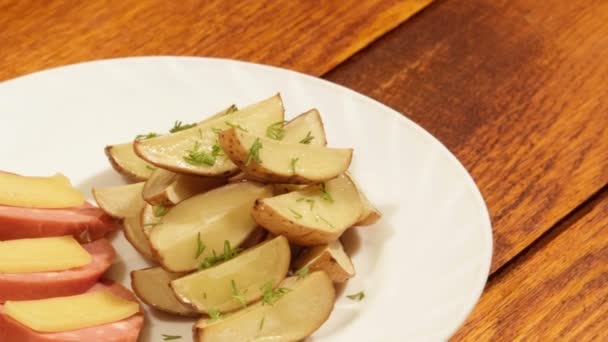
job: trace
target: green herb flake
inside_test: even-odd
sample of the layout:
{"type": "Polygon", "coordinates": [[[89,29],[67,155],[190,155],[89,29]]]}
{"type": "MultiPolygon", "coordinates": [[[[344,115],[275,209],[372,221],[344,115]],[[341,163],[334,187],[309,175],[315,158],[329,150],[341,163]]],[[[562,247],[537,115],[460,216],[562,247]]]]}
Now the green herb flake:
{"type": "Polygon", "coordinates": [[[290,208],[287,209],[290,210],[296,219],[299,219],[303,217],[301,214],[290,208]]]}
{"type": "Polygon", "coordinates": [[[197,247],[194,259],[198,259],[202,254],[206,248],[206,247],[202,242],[200,236],[200,231],[197,235],[197,247]]]}
{"type": "Polygon", "coordinates": [[[237,290],[236,284],[234,280],[231,280],[231,286],[232,294],[232,298],[239,302],[240,304],[243,308],[247,307],[247,301],[244,295],[244,293],[239,293],[238,288],[237,290]]]}
{"type": "Polygon", "coordinates": [[[314,138],[315,137],[311,135],[311,131],[308,131],[307,135],[301,140],[298,142],[301,144],[310,144],[314,138]]]}
{"type": "Polygon", "coordinates": [[[299,159],[300,158],[292,158],[290,162],[290,166],[292,174],[293,175],[295,175],[296,171],[296,164],[299,159]]]}
{"type": "Polygon", "coordinates": [[[352,300],[360,301],[365,298],[365,293],[362,291],[359,292],[354,294],[348,295],[347,294],[347,298],[351,299],[352,300]]]}
{"type": "Polygon", "coordinates": [[[272,139],[277,140],[279,141],[283,139],[285,135],[285,130],[283,127],[285,121],[281,121],[274,123],[269,126],[268,127],[266,131],[266,136],[272,139]]]}
{"type": "Polygon", "coordinates": [[[144,140],[154,138],[159,136],[159,134],[153,132],[149,132],[151,133],[137,135],[135,138],[135,140],[144,140]]]}
{"type": "Polygon", "coordinates": [[[265,321],[265,317],[264,315],[260,321],[259,325],[259,329],[257,330],[261,331],[263,329],[265,321]]]}
{"type": "Polygon", "coordinates": [[[211,154],[213,157],[224,156],[224,152],[220,145],[216,142],[217,143],[213,145],[212,148],[211,154]]]}
{"type": "Polygon", "coordinates": [[[200,151],[201,145],[200,141],[196,141],[193,148],[190,150],[186,150],[187,154],[183,158],[183,160],[192,165],[205,165],[212,166],[215,164],[216,158],[206,152],[200,151]]]}
{"type": "Polygon", "coordinates": [[[216,135],[221,133],[222,131],[222,129],[213,127],[211,129],[214,134],[216,134],[216,135]]]}
{"type": "Polygon", "coordinates": [[[230,106],[225,112],[225,114],[230,114],[234,112],[238,111],[238,107],[234,104],[230,106]]]}
{"type": "Polygon", "coordinates": [[[146,167],[145,165],[146,169],[153,171],[157,170],[157,168],[150,165],[146,165],[146,167]]]}
{"type": "Polygon", "coordinates": [[[173,133],[185,130],[196,126],[196,123],[188,124],[184,124],[180,121],[175,121],[174,126],[170,129],[170,133],[173,133]]]}
{"type": "Polygon", "coordinates": [[[243,250],[240,248],[231,248],[229,240],[224,240],[224,250],[222,254],[218,255],[216,251],[212,249],[212,255],[205,258],[203,260],[199,266],[199,269],[203,270],[211,267],[221,262],[227,261],[233,258],[239,254],[243,250]]]}
{"type": "Polygon", "coordinates": [[[335,202],[329,192],[327,192],[325,183],[321,183],[320,186],[320,188],[322,195],[321,195],[324,201],[325,200],[331,203],[335,202]]]}
{"type": "Polygon", "coordinates": [[[291,291],[291,289],[285,288],[278,288],[274,289],[271,282],[267,282],[260,290],[263,292],[262,299],[262,305],[272,305],[282,297],[282,296],[291,291]]]}
{"type": "Polygon", "coordinates": [[[164,341],[166,341],[180,339],[183,337],[179,335],[169,335],[163,334],[161,335],[164,341]]]}
{"type": "Polygon", "coordinates": [[[166,207],[162,205],[156,205],[152,207],[154,216],[157,217],[162,217],[167,214],[167,213],[169,209],[166,207]]]}
{"type": "Polygon", "coordinates": [[[208,314],[210,317],[210,322],[212,322],[221,319],[221,312],[214,308],[210,308],[212,309],[209,309],[208,314]]]}
{"type": "Polygon", "coordinates": [[[317,218],[321,219],[324,222],[329,226],[330,226],[330,227],[335,229],[335,226],[332,224],[327,220],[323,217],[319,215],[317,215],[317,218]]]}
{"type": "Polygon", "coordinates": [[[315,202],[315,200],[310,198],[301,197],[296,200],[296,202],[301,202],[303,201],[309,204],[311,212],[313,210],[315,202]]]}
{"type": "Polygon", "coordinates": [[[298,280],[304,279],[305,278],[309,275],[310,271],[309,267],[308,266],[304,266],[304,267],[297,271],[296,274],[298,280]]]}
{"type": "Polygon", "coordinates": [[[232,128],[238,129],[245,132],[248,132],[248,130],[244,128],[239,124],[235,124],[228,121],[225,121],[225,124],[232,128]]]}
{"type": "Polygon", "coordinates": [[[233,258],[238,255],[239,252],[240,254],[241,248],[236,248],[232,249],[228,240],[225,240],[224,243],[224,251],[223,258],[224,256],[224,261],[227,261],[233,258]]]}
{"type": "Polygon", "coordinates": [[[252,160],[253,160],[258,163],[262,163],[262,162],[259,155],[260,148],[261,150],[263,146],[257,137],[256,139],[250,148],[247,160],[246,161],[245,165],[248,166],[252,160]]]}

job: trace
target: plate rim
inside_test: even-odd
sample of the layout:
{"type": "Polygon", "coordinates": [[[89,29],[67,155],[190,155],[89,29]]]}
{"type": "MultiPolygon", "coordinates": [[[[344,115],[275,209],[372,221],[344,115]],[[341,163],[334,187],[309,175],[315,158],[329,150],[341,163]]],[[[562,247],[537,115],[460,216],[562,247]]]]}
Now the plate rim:
{"type": "Polygon", "coordinates": [[[3,87],[15,82],[22,82],[36,77],[40,74],[104,63],[119,63],[126,61],[166,62],[179,63],[183,61],[208,63],[224,63],[240,65],[262,69],[267,69],[273,72],[287,73],[330,88],[334,88],[338,91],[359,99],[397,117],[413,129],[424,138],[436,144],[441,154],[449,158],[452,163],[456,163],[458,172],[463,174],[463,179],[467,187],[471,189],[475,204],[479,207],[480,221],[483,225],[482,231],[484,251],[481,278],[476,281],[476,287],[467,296],[466,304],[456,317],[452,321],[454,325],[445,330],[445,341],[453,336],[468,318],[478,303],[487,283],[490,273],[494,250],[493,232],[491,218],[487,205],[480,190],[471,174],[451,150],[432,134],[402,113],[371,97],[344,86],[325,79],[294,70],[284,68],[277,66],[229,58],[195,56],[175,55],[146,55],[144,56],[132,56],[105,58],[85,61],[46,68],[5,80],[0,81],[0,93],[3,87]]]}

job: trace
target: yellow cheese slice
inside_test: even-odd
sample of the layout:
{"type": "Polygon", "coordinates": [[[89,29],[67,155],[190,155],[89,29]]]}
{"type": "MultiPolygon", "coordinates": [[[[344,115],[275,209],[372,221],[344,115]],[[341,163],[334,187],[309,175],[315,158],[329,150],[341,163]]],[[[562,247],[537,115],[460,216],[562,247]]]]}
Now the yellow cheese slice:
{"type": "Polygon", "coordinates": [[[47,299],[23,301],[7,301],[4,305],[4,310],[7,315],[32,330],[45,333],[50,332],[59,332],[75,330],[119,321],[136,314],[139,310],[139,305],[135,302],[129,301],[117,296],[106,290],[72,296],[51,298],[47,299]]]}
{"type": "Polygon", "coordinates": [[[81,193],[73,187],[68,179],[63,175],[59,174],[49,177],[33,177],[23,176],[0,172],[0,204],[3,205],[38,208],[62,208],[79,206],[83,204],[84,199],[81,193]]]}
{"type": "Polygon", "coordinates": [[[59,237],[54,237],[0,241],[0,273],[23,273],[40,272],[59,271],[82,266],[89,264],[92,260],[91,255],[71,236],[63,236],[59,237]]]}

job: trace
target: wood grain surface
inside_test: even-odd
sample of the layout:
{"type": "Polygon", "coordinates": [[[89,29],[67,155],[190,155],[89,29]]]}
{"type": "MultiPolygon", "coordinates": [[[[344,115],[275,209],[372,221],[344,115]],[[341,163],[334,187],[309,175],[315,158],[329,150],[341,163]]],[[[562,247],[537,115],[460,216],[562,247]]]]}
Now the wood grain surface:
{"type": "Polygon", "coordinates": [[[539,243],[518,258],[493,278],[481,300],[463,327],[451,340],[456,341],[608,341],[608,253],[608,188],[599,196],[589,204],[582,213],[575,215],[552,231],[539,243]]]}
{"type": "Polygon", "coordinates": [[[608,2],[587,0],[575,1],[548,0],[540,1],[451,0],[438,1],[328,74],[327,78],[369,95],[404,113],[438,137],[454,152],[474,177],[489,207],[494,227],[495,249],[492,271],[499,268],[601,187],[608,183],[608,19],[608,2]]]}
{"type": "Polygon", "coordinates": [[[0,81],[50,67],[103,58],[148,55],[185,55],[227,57],[275,65],[319,75],[327,71],[384,33],[395,27],[433,0],[375,0],[357,1],[285,0],[281,1],[187,0],[174,1],[154,0],[119,0],[97,1],[55,0],[42,1],[0,0],[0,81]]]}
{"type": "Polygon", "coordinates": [[[371,96],[399,110],[434,134],[453,151],[473,175],[489,206],[494,227],[495,249],[492,272],[497,270],[473,315],[453,339],[457,341],[565,340],[588,341],[608,340],[606,325],[608,317],[608,73],[608,1],[598,0],[565,1],[561,0],[438,0],[419,15],[396,27],[433,0],[376,0],[356,1],[286,0],[206,1],[117,0],[95,1],[56,0],[44,1],[0,0],[0,81],[50,67],[103,58],[148,55],[190,55],[235,58],[285,67],[325,77],[371,96]],[[602,188],[601,194],[565,222],[560,220],[602,188]]]}

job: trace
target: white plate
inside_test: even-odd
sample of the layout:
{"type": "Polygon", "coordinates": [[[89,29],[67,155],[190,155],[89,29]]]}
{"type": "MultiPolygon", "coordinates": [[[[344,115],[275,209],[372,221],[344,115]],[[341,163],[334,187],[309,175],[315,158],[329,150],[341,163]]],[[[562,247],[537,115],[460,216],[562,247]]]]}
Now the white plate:
{"type": "MultiPolygon", "coordinates": [[[[465,319],[480,296],[488,275],[492,251],[491,225],[485,204],[471,177],[452,154],[427,132],[397,112],[369,98],[329,82],[287,70],[236,61],[203,58],[146,57],[99,61],[69,66],[33,74],[0,84],[0,168],[28,175],[48,175],[58,171],[65,173],[90,198],[90,187],[123,183],[122,179],[111,169],[103,153],[104,145],[129,141],[137,134],[155,131],[166,132],[175,120],[195,121],[233,103],[245,105],[281,91],[289,118],[314,106],[319,109],[325,123],[329,144],[336,147],[351,146],[356,151],[351,169],[371,199],[385,215],[376,226],[354,229],[349,235],[350,243],[360,241],[353,259],[357,273],[340,295],[330,319],[310,340],[317,341],[437,341],[447,339],[465,319]],[[349,300],[344,295],[365,290],[365,299],[359,303],[349,300]]],[[[161,341],[161,334],[182,335],[188,341],[191,335],[191,321],[149,312],[142,341],[161,341]]],[[[148,266],[121,235],[113,242],[120,255],[110,275],[128,285],[128,271],[148,266]]]]}

